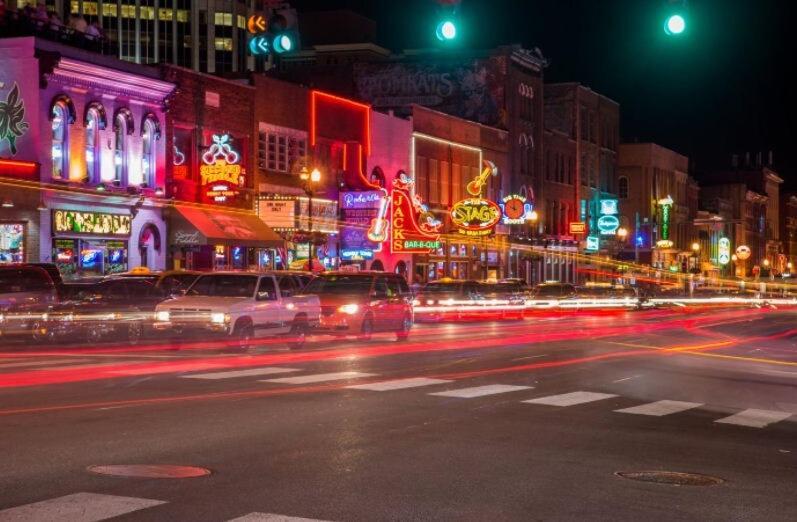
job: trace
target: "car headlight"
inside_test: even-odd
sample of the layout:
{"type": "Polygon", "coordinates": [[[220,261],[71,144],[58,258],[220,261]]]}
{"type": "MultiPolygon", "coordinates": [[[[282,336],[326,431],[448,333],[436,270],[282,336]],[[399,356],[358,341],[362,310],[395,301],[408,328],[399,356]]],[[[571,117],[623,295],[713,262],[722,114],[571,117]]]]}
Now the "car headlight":
{"type": "Polygon", "coordinates": [[[420,306],[421,302],[419,301],[421,300],[415,299],[412,300],[412,305],[415,306],[420,306]]]}
{"type": "Polygon", "coordinates": [[[215,324],[224,324],[230,321],[230,315],[228,314],[217,312],[219,313],[211,313],[211,322],[215,324]]]}
{"type": "Polygon", "coordinates": [[[0,323],[3,323],[5,321],[5,317],[4,314],[0,314],[0,323]]]}
{"type": "Polygon", "coordinates": [[[434,300],[428,299],[430,300],[426,300],[426,304],[429,305],[434,305],[434,300]]]}
{"type": "Polygon", "coordinates": [[[357,313],[359,309],[359,305],[357,304],[345,304],[347,305],[340,306],[337,310],[341,312],[349,315],[353,315],[357,313]]]}
{"type": "Polygon", "coordinates": [[[156,320],[162,322],[166,322],[170,321],[170,315],[169,311],[157,311],[155,315],[156,320]]]}

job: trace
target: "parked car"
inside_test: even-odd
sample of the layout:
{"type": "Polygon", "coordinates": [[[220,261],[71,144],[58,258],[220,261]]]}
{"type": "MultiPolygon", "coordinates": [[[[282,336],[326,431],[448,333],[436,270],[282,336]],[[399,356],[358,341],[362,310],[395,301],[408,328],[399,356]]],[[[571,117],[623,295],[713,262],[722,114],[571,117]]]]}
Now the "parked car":
{"type": "Polygon", "coordinates": [[[479,297],[483,302],[490,303],[496,303],[492,308],[498,307],[499,310],[491,310],[494,315],[498,315],[502,318],[523,319],[523,308],[531,293],[529,288],[524,281],[517,279],[508,279],[492,283],[488,282],[481,283],[478,288],[479,297]]]}
{"type": "Polygon", "coordinates": [[[163,271],[154,272],[138,270],[109,276],[106,279],[140,279],[150,281],[167,296],[176,297],[184,293],[202,273],[198,271],[179,270],[163,271]]]}
{"type": "Polygon", "coordinates": [[[303,271],[288,270],[284,270],[278,272],[281,278],[290,277],[294,282],[294,286],[298,289],[302,289],[308,285],[315,277],[312,273],[303,271]]]}
{"type": "Polygon", "coordinates": [[[568,299],[576,297],[577,293],[575,287],[571,283],[547,282],[535,286],[532,292],[533,299],[538,300],[551,300],[568,299]]]}
{"type": "Polygon", "coordinates": [[[45,339],[52,341],[67,339],[73,341],[99,342],[105,340],[123,340],[134,345],[150,333],[156,305],[169,297],[151,281],[145,278],[118,278],[106,279],[83,289],[76,298],[51,307],[48,319],[44,325],[46,330],[45,339]]]}
{"type": "Polygon", "coordinates": [[[318,297],[311,295],[298,295],[292,278],[284,277],[278,272],[259,273],[251,272],[217,272],[200,275],[183,296],[163,302],[156,309],[154,326],[156,330],[182,335],[198,333],[236,339],[241,348],[248,349],[256,338],[288,335],[291,347],[300,348],[305,344],[307,334],[318,326],[321,310],[318,297]]]}
{"type": "Polygon", "coordinates": [[[411,292],[405,279],[400,275],[377,271],[344,272],[340,271],[320,274],[304,289],[304,293],[318,296],[321,306],[320,331],[338,335],[355,335],[362,340],[369,340],[374,332],[394,332],[398,340],[407,340],[414,321],[411,292]]]}
{"type": "Polygon", "coordinates": [[[462,306],[468,303],[475,304],[480,297],[480,282],[473,280],[458,280],[450,278],[444,278],[425,284],[417,291],[413,303],[415,307],[416,320],[420,322],[428,322],[444,320],[454,320],[460,318],[462,306]]]}
{"type": "Polygon", "coordinates": [[[48,272],[43,268],[26,264],[0,266],[0,337],[29,336],[36,338],[41,334],[42,324],[51,306],[58,302],[58,295],[56,286],[48,272]]]}

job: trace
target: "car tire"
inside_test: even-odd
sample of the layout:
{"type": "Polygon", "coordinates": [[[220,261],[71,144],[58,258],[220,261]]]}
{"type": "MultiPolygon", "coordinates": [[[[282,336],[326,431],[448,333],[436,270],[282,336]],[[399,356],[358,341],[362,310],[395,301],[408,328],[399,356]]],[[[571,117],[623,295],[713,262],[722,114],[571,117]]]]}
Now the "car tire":
{"type": "Polygon", "coordinates": [[[298,350],[303,348],[306,344],[309,329],[306,319],[300,318],[295,320],[290,330],[289,335],[290,340],[288,344],[289,348],[293,350],[298,350]]]}
{"type": "Polygon", "coordinates": [[[405,315],[402,320],[401,329],[396,332],[396,337],[398,342],[406,341],[409,337],[411,329],[413,324],[411,316],[405,315]]]}
{"type": "Polygon", "coordinates": [[[370,315],[365,317],[362,323],[361,327],[361,331],[358,337],[358,340],[363,341],[370,341],[373,335],[373,320],[370,315]]]}
{"type": "Polygon", "coordinates": [[[243,351],[248,351],[252,347],[254,336],[254,328],[252,324],[248,323],[244,323],[236,327],[233,336],[237,342],[237,347],[243,351]]]}

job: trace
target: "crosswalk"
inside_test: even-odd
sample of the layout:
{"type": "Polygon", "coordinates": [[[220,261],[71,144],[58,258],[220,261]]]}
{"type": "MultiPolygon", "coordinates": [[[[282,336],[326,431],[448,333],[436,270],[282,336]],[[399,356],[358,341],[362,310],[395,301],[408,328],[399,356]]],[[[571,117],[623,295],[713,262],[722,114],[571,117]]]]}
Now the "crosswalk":
{"type": "MultiPolygon", "coordinates": [[[[84,522],[98,522],[144,510],[151,510],[168,503],[167,501],[85,492],[80,492],[59,497],[53,498],[0,510],[0,522],[32,522],[55,521],[84,522]]],[[[262,512],[252,512],[226,521],[228,522],[328,522],[328,521],[262,512]]]]}
{"type": "MultiPolygon", "coordinates": [[[[426,395],[457,400],[477,399],[496,395],[529,393],[535,390],[533,386],[497,383],[474,386],[460,386],[457,380],[428,377],[408,377],[379,380],[379,374],[353,371],[306,373],[303,369],[277,366],[269,366],[236,370],[181,374],[180,378],[198,380],[220,380],[288,374],[293,375],[257,380],[262,383],[288,385],[301,385],[347,381],[340,387],[349,390],[383,393],[403,391],[426,391],[426,395]]],[[[560,409],[605,402],[609,399],[628,399],[617,394],[586,390],[577,390],[557,394],[518,399],[523,404],[560,409]]],[[[608,410],[615,413],[651,417],[665,417],[711,406],[704,403],[667,399],[662,399],[633,406],[608,410]]],[[[719,424],[741,426],[751,428],[763,428],[791,418],[796,413],[784,411],[755,409],[746,409],[713,421],[719,424]]]]}

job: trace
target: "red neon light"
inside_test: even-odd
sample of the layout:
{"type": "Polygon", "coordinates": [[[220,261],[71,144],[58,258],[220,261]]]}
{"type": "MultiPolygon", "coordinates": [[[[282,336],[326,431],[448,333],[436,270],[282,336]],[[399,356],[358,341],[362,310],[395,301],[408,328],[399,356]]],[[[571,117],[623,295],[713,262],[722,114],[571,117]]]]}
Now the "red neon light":
{"type": "Polygon", "coordinates": [[[371,140],[370,119],[371,105],[358,102],[342,97],[316,90],[312,90],[310,98],[310,146],[315,147],[317,140],[317,105],[316,98],[320,96],[328,100],[333,101],[342,105],[364,110],[365,145],[366,151],[366,155],[370,156],[371,152],[371,140]]]}
{"type": "Polygon", "coordinates": [[[34,162],[30,162],[4,159],[0,159],[0,175],[20,176],[31,177],[35,176],[38,170],[38,164],[34,162]]]}

